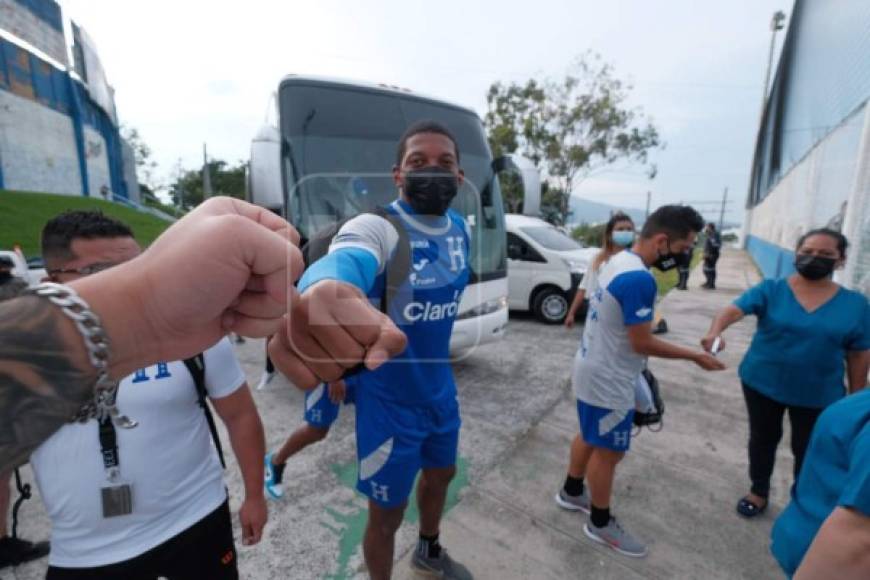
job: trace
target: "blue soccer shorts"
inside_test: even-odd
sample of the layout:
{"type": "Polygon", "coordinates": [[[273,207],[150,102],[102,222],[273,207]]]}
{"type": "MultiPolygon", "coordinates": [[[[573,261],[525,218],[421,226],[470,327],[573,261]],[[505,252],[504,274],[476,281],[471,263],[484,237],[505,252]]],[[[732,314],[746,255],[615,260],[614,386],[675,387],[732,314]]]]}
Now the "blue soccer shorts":
{"type": "Polygon", "coordinates": [[[600,407],[577,400],[577,408],[581,433],[584,441],[591,446],[603,448],[618,452],[624,452],[629,449],[633,424],[634,409],[628,410],[614,410],[600,407]]]}
{"type": "Polygon", "coordinates": [[[379,505],[388,508],[404,505],[411,493],[415,479],[420,469],[452,467],[456,464],[460,425],[459,404],[454,394],[438,401],[409,405],[383,400],[360,387],[355,396],[358,467],[357,489],[379,505]]]}
{"type": "MultiPolygon", "coordinates": [[[[306,393],[305,397],[304,418],[307,423],[312,426],[323,429],[329,429],[338,417],[340,405],[332,402],[328,395],[328,389],[326,383],[321,383],[314,389],[306,393]]],[[[350,386],[348,386],[348,392],[350,392],[350,386]]],[[[347,403],[348,396],[345,400],[347,403]]]]}

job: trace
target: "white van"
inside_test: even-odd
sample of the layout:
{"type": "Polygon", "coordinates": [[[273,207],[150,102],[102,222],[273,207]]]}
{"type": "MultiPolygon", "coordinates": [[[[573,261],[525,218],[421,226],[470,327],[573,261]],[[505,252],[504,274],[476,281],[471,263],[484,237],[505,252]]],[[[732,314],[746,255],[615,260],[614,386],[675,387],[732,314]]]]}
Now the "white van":
{"type": "Polygon", "coordinates": [[[552,324],[562,323],[566,315],[577,288],[599,249],[585,247],[542,219],[516,214],[506,214],[508,263],[509,309],[519,311],[532,311],[540,321],[552,324]]]}

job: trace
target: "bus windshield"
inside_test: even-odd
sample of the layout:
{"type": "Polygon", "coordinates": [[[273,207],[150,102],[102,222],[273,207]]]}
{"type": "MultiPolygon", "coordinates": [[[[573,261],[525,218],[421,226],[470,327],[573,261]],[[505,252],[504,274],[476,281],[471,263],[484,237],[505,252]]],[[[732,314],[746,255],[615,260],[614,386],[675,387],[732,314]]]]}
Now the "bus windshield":
{"type": "Polygon", "coordinates": [[[481,122],[473,113],[444,104],[409,96],[358,87],[300,80],[283,82],[279,100],[285,186],[289,217],[305,239],[335,222],[390,203],[398,196],[390,171],[395,164],[399,138],[410,124],[420,119],[433,119],[447,126],[458,141],[461,165],[467,178],[451,207],[467,220],[472,230],[471,266],[473,282],[506,277],[506,240],[501,195],[491,164],[492,159],[481,122]]]}

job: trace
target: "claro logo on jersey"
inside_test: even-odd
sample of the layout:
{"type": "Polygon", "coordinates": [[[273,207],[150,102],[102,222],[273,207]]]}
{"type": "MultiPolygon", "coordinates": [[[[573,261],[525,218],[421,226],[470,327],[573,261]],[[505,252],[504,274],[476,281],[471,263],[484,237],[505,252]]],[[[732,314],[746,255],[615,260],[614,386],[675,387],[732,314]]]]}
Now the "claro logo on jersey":
{"type": "Polygon", "coordinates": [[[412,302],[406,305],[403,311],[403,315],[408,322],[433,321],[438,321],[455,317],[458,311],[460,291],[455,291],[452,301],[443,303],[435,303],[428,301],[424,303],[418,302],[412,302]]]}

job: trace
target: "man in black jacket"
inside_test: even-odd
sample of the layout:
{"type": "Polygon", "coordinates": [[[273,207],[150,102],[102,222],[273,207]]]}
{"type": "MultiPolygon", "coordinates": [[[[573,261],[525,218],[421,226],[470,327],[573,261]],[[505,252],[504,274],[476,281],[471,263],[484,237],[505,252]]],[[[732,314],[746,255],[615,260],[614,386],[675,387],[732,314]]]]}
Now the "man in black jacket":
{"type": "MultiPolygon", "coordinates": [[[[48,542],[32,542],[8,535],[7,518],[11,499],[10,492],[10,486],[12,475],[11,471],[0,471],[0,569],[20,564],[43,557],[48,554],[49,548],[48,542]]],[[[0,301],[14,298],[20,295],[28,286],[27,281],[13,274],[14,265],[11,259],[5,256],[0,256],[0,301]]]]}
{"type": "Polygon", "coordinates": [[[706,239],[704,250],[704,256],[703,271],[706,278],[706,283],[701,287],[707,289],[715,289],[716,271],[716,264],[720,256],[721,242],[721,237],[714,224],[710,221],[705,228],[706,239]]]}

